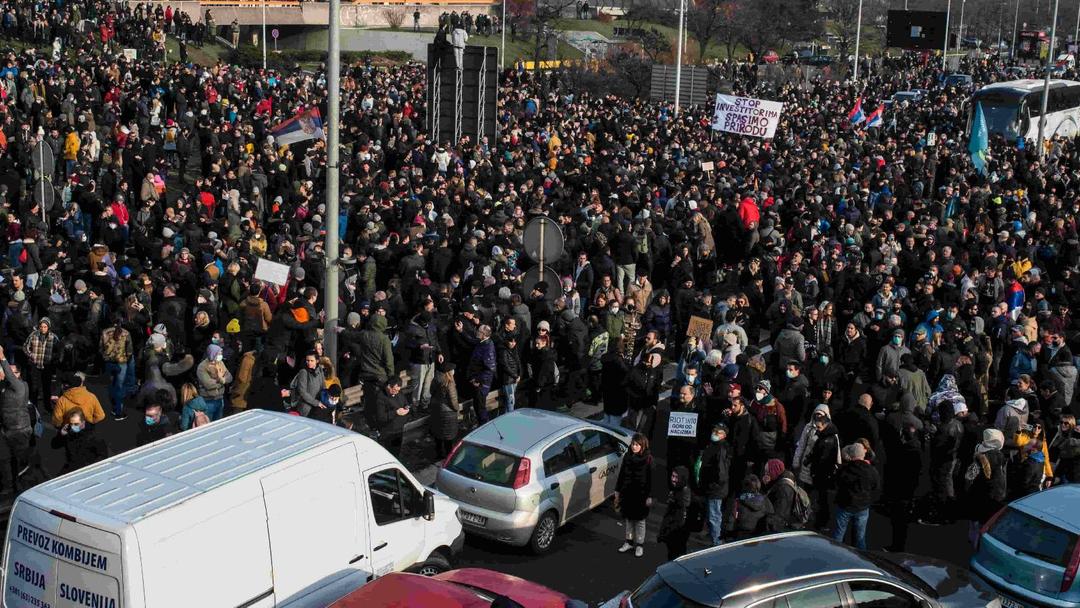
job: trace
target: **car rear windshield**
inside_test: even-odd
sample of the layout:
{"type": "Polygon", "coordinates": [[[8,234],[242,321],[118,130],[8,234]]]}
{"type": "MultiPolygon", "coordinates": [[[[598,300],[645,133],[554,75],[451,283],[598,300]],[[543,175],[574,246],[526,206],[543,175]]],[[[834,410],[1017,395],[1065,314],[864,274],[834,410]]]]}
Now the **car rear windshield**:
{"type": "Polygon", "coordinates": [[[1068,564],[1077,540],[1077,535],[1028,514],[1009,507],[988,531],[991,536],[1015,550],[1023,554],[1063,568],[1068,564]]]}
{"type": "Polygon", "coordinates": [[[450,471],[477,481],[508,487],[512,484],[518,464],[519,458],[499,451],[491,447],[464,442],[454,455],[447,467],[450,471]]]}
{"type": "Polygon", "coordinates": [[[658,575],[654,575],[647,580],[631,595],[629,604],[633,608],[706,608],[704,605],[694,602],[683,597],[671,587],[658,575]]]}

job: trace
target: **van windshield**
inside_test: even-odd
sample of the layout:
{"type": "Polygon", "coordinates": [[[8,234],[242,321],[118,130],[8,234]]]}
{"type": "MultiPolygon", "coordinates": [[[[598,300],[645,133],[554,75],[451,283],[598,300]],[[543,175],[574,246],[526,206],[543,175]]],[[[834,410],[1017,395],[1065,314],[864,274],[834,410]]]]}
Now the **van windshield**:
{"type": "Polygon", "coordinates": [[[496,485],[509,487],[513,481],[519,459],[515,456],[501,452],[491,447],[464,442],[454,455],[447,467],[450,471],[475,480],[496,485]]]}
{"type": "Polygon", "coordinates": [[[1069,562],[1077,539],[1077,535],[1013,508],[1008,508],[989,531],[991,536],[1018,552],[1059,567],[1065,567],[1069,562]]]}

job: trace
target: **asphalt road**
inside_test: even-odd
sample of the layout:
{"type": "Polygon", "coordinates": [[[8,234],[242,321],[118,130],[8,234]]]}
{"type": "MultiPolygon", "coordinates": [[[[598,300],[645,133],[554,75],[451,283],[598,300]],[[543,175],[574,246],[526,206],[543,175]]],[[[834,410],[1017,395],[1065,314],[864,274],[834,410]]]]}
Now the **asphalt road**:
{"type": "MultiPolygon", "coordinates": [[[[645,554],[640,558],[616,552],[624,539],[621,521],[608,503],[579,517],[560,530],[553,550],[545,556],[534,556],[526,550],[507,546],[491,541],[468,537],[463,552],[454,565],[458,567],[482,567],[504,572],[543,584],[593,605],[611,598],[621,591],[634,588],[647,578],[666,559],[666,546],[656,543],[655,537],[664,509],[666,486],[665,441],[660,436],[666,427],[667,403],[665,399],[661,404],[652,445],[658,474],[654,474],[654,504],[649,517],[645,554]]],[[[964,522],[948,526],[934,527],[911,524],[908,551],[965,565],[971,554],[964,522]]],[[[95,429],[109,444],[113,454],[133,448],[141,412],[132,410],[126,420],[118,422],[108,418],[95,429]]],[[[421,438],[406,450],[403,459],[424,484],[433,478],[433,449],[428,441],[421,438]]],[[[868,539],[871,548],[886,546],[890,541],[891,528],[887,518],[872,511],[868,539]]],[[[55,474],[63,467],[63,451],[50,449],[49,441],[53,432],[50,427],[38,445],[46,471],[55,474]]],[[[107,387],[91,379],[90,388],[108,409],[107,387]]],[[[706,547],[704,536],[691,537],[690,550],[706,547]]],[[[588,413],[588,409],[575,407],[574,414],[588,413]]],[[[923,486],[928,486],[924,473],[923,486]]]]}

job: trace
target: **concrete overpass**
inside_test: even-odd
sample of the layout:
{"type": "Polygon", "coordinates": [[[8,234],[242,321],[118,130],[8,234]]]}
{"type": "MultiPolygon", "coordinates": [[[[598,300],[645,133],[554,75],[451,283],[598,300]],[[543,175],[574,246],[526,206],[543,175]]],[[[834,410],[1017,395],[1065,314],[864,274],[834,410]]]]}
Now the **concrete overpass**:
{"type": "MultiPolygon", "coordinates": [[[[327,26],[329,19],[329,4],[325,2],[299,2],[291,0],[183,0],[179,1],[153,0],[148,4],[166,6],[184,11],[195,21],[201,20],[209,9],[217,26],[229,25],[234,19],[242,26],[262,25],[264,10],[268,26],[327,26]]],[[[493,12],[501,7],[499,0],[439,0],[419,2],[374,2],[370,1],[342,2],[340,19],[343,28],[389,28],[389,22],[399,16],[403,16],[402,27],[411,28],[413,23],[413,12],[419,10],[421,14],[420,25],[426,28],[436,28],[440,13],[453,11],[462,12],[467,11],[474,15],[486,12],[493,12]]],[[[133,7],[140,2],[129,0],[129,4],[133,7]]]]}

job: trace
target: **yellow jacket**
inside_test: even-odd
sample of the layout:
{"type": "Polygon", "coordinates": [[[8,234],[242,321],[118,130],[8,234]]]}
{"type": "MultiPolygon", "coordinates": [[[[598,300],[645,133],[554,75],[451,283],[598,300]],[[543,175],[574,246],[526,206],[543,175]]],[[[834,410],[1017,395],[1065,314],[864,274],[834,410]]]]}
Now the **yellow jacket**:
{"type": "Polygon", "coordinates": [[[60,396],[55,405],[52,420],[53,424],[58,428],[64,425],[67,414],[72,410],[78,408],[82,413],[86,421],[94,425],[105,419],[105,414],[97,397],[83,386],[69,388],[60,396]]]}
{"type": "Polygon", "coordinates": [[[77,160],[77,156],[81,146],[80,140],[77,134],[73,131],[66,136],[63,147],[65,160],[77,160]]]}

